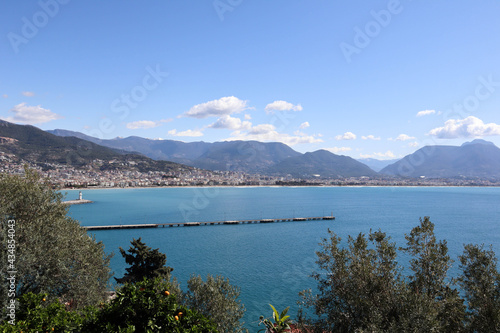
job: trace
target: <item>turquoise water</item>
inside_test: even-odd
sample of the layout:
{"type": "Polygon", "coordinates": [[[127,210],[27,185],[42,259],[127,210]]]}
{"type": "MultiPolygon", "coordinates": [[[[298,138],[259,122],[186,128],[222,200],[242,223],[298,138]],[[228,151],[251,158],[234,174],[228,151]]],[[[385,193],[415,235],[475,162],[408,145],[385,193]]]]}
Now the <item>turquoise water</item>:
{"type": "MultiPolygon", "coordinates": [[[[104,242],[107,251],[116,253],[110,264],[117,278],[123,276],[126,265],[117,247],[129,248],[131,239],[141,237],[148,246],[159,249],[167,255],[167,264],[174,268],[174,274],[184,287],[191,274],[221,274],[241,288],[241,298],[247,309],[245,320],[252,332],[256,330],[259,315],[271,316],[269,302],[280,310],[290,305],[292,316],[297,311],[298,291],[316,286],[309,274],[315,269],[316,251],[320,249],[318,244],[330,228],[343,238],[379,228],[391,235],[398,245],[404,245],[404,235],[419,223],[419,217],[429,216],[436,226],[435,231],[438,238],[447,240],[452,258],[457,259],[466,243],[492,244],[495,251],[500,255],[500,188],[416,187],[248,187],[244,188],[172,188],[83,190],[84,198],[95,202],[91,204],[71,206],[70,215],[85,225],[160,223],[320,216],[334,214],[336,221],[320,221],[171,228],[94,231],[96,238],[104,242]]],[[[67,199],[78,198],[78,191],[67,191],[67,199]]],[[[456,274],[456,263],[451,273],[456,274]]]]}

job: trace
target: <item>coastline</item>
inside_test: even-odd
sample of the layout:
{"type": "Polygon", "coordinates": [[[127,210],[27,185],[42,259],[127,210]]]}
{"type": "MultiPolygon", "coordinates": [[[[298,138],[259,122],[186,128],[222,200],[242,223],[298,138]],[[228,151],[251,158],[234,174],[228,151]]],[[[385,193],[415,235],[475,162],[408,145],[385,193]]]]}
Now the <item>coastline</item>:
{"type": "MultiPolygon", "coordinates": [[[[329,188],[333,187],[344,188],[428,188],[426,187],[433,188],[500,188],[500,185],[424,185],[420,184],[418,185],[305,185],[301,186],[291,185],[240,185],[242,186],[234,185],[211,185],[195,186],[191,185],[187,186],[148,186],[126,187],[101,187],[79,188],[70,188],[58,189],[59,192],[70,191],[117,190],[149,189],[185,188],[189,189],[204,188],[323,188],[329,188]]],[[[75,199],[70,201],[76,201],[75,199]]]]}

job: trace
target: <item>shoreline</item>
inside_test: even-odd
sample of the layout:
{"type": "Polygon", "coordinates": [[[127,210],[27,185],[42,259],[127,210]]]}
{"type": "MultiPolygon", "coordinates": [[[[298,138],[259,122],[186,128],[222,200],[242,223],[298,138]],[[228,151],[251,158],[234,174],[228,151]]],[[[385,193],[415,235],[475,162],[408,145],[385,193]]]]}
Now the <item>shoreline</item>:
{"type": "MultiPolygon", "coordinates": [[[[306,185],[302,186],[290,185],[240,185],[242,186],[234,185],[211,185],[195,186],[191,185],[187,186],[148,186],[138,187],[101,187],[79,188],[70,188],[58,189],[59,192],[70,191],[117,190],[151,189],[173,189],[184,188],[188,189],[205,188],[334,188],[332,187],[339,188],[500,188],[500,184],[498,185],[306,185]]],[[[73,202],[78,200],[69,200],[73,202]]]]}

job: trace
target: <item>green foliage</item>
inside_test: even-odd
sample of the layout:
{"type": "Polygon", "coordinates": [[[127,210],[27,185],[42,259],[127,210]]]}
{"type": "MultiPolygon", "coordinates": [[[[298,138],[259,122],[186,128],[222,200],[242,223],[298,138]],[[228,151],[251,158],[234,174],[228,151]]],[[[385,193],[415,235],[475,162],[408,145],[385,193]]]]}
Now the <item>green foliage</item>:
{"type": "Polygon", "coordinates": [[[314,307],[319,318],[315,325],[332,330],[349,332],[361,329],[370,329],[374,327],[389,329],[393,322],[397,321],[398,310],[404,289],[404,281],[396,261],[396,247],[382,231],[370,232],[368,240],[364,234],[359,234],[356,238],[348,237],[348,248],[340,248],[341,238],[329,230],[330,240],[325,239],[322,244],[323,250],[318,252],[318,266],[326,273],[314,273],[313,276],[318,282],[319,295],[313,296],[310,290],[301,293],[306,307],[314,307]]]}
{"type": "Polygon", "coordinates": [[[445,241],[437,241],[434,232],[434,225],[427,216],[406,237],[406,247],[399,249],[410,256],[410,268],[413,273],[405,278],[396,260],[396,247],[381,231],[371,232],[368,237],[362,234],[355,238],[349,237],[346,247],[341,247],[341,239],[330,230],[330,238],[321,242],[322,250],[317,253],[318,257],[317,263],[322,273],[314,273],[313,277],[318,281],[318,294],[314,296],[311,290],[301,292],[303,306],[314,308],[317,319],[302,318],[299,311],[300,326],[320,332],[500,332],[500,274],[497,269],[495,254],[475,245],[466,245],[464,253],[460,258],[462,274],[455,280],[448,278],[448,271],[452,264],[445,241]],[[457,280],[461,290],[455,288],[457,280]],[[459,295],[465,295],[465,299],[459,295]]]}
{"type": "Polygon", "coordinates": [[[291,321],[290,316],[286,315],[290,307],[288,307],[282,311],[281,315],[273,305],[269,304],[273,311],[273,318],[274,322],[266,318],[265,320],[263,316],[260,317],[259,327],[261,323],[267,328],[259,331],[264,331],[264,330],[268,333],[281,333],[291,329],[289,325],[291,321]]]}
{"type": "Polygon", "coordinates": [[[117,296],[108,304],[104,304],[93,320],[86,322],[83,326],[83,332],[94,332],[98,333],[107,332],[146,332],[150,333],[159,332],[217,332],[216,325],[202,314],[179,303],[176,296],[170,292],[171,284],[160,278],[140,281],[134,284],[128,283],[117,291],[117,296]]]}
{"type": "Polygon", "coordinates": [[[483,245],[479,246],[470,244],[465,246],[465,250],[463,255],[459,257],[460,263],[460,267],[463,273],[459,279],[459,283],[464,291],[468,306],[467,320],[471,332],[496,332],[500,331],[500,274],[497,269],[497,260],[494,253],[491,249],[485,250],[483,245]]]}
{"type": "MultiPolygon", "coordinates": [[[[24,176],[0,175],[0,279],[6,282],[7,268],[8,241],[15,240],[15,260],[17,297],[29,292],[38,293],[47,293],[49,297],[61,298],[64,302],[69,301],[77,308],[96,303],[104,298],[111,276],[109,266],[110,256],[105,256],[103,244],[88,236],[85,230],[74,220],[67,216],[67,206],[61,203],[62,195],[51,188],[37,173],[26,168],[24,176]],[[11,238],[7,237],[8,220],[15,220],[15,235],[11,238]]],[[[1,284],[0,295],[2,302],[8,301],[6,284],[1,284]]]]}
{"type": "Polygon", "coordinates": [[[130,265],[130,267],[126,268],[126,274],[121,278],[115,278],[118,283],[133,283],[141,281],[145,278],[149,279],[159,277],[170,280],[170,273],[174,270],[170,267],[166,266],[166,255],[162,253],[157,249],[152,249],[142,242],[140,238],[131,240],[132,246],[129,248],[128,253],[120,247],[120,252],[125,259],[126,263],[130,265]]]}
{"type": "Polygon", "coordinates": [[[238,288],[230,284],[229,279],[218,276],[214,277],[208,274],[206,281],[202,280],[201,276],[192,276],[188,281],[188,291],[184,296],[186,306],[190,307],[199,311],[206,316],[210,318],[217,324],[218,332],[223,333],[228,333],[233,332],[237,333],[246,331],[240,321],[243,316],[245,311],[245,306],[238,299],[240,292],[238,288]]]}
{"type": "Polygon", "coordinates": [[[410,234],[405,236],[407,247],[400,249],[413,257],[410,261],[410,267],[414,274],[409,276],[409,283],[407,293],[408,300],[405,304],[407,311],[407,327],[414,327],[432,329],[444,332],[457,332],[463,330],[463,320],[465,313],[465,308],[457,290],[452,288],[452,280],[448,281],[447,274],[453,263],[449,255],[446,240],[437,241],[434,232],[434,225],[430,220],[428,216],[420,220],[420,225],[412,229],[410,234]]]}
{"type": "Polygon", "coordinates": [[[75,332],[80,331],[84,322],[95,315],[96,309],[92,307],[87,307],[83,312],[67,311],[65,307],[60,300],[51,298],[46,294],[38,294],[28,293],[18,298],[19,306],[16,312],[15,325],[5,322],[0,325],[0,332],[44,332],[48,331],[63,332],[75,332]]]}

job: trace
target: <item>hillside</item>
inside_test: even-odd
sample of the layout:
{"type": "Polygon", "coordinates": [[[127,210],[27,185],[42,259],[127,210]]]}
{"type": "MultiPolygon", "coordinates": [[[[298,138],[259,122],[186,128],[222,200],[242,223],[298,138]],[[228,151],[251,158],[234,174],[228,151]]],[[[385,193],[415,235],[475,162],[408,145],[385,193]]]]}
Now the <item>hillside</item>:
{"type": "Polygon", "coordinates": [[[151,158],[172,161],[208,170],[237,171],[252,173],[279,175],[286,175],[290,174],[295,177],[311,177],[318,174],[322,177],[327,177],[376,176],[375,172],[365,165],[349,157],[336,155],[323,150],[312,153],[301,154],[283,143],[275,142],[241,141],[228,141],[211,143],[203,142],[186,143],[172,140],[153,140],[136,137],[132,137],[103,140],[88,137],[81,133],[62,130],[53,130],[52,133],[59,135],[81,137],[106,146],[123,150],[139,152],[151,158]]]}
{"type": "Polygon", "coordinates": [[[466,178],[482,178],[487,179],[491,178],[500,179],[500,148],[496,147],[493,143],[482,140],[473,140],[475,141],[465,143],[461,146],[426,146],[407,156],[401,160],[382,169],[379,173],[390,175],[408,177],[447,178],[465,177],[466,178]]]}
{"type": "Polygon", "coordinates": [[[304,154],[286,159],[267,170],[272,173],[281,174],[290,174],[295,177],[306,178],[314,177],[329,178],[336,178],[355,177],[368,176],[372,177],[377,175],[377,173],[365,165],[348,156],[337,155],[325,150],[320,150],[313,152],[304,154]]]}
{"type": "Polygon", "coordinates": [[[147,157],[137,154],[133,154],[120,150],[108,148],[76,137],[63,137],[48,133],[33,126],[27,125],[17,125],[0,119],[0,151],[14,155],[19,159],[39,164],[58,164],[79,167],[85,166],[93,164],[96,160],[100,160],[99,165],[95,166],[102,170],[109,169],[118,169],[137,170],[143,172],[153,170],[160,170],[164,171],[188,167],[175,163],[163,161],[155,161],[147,157]]]}

